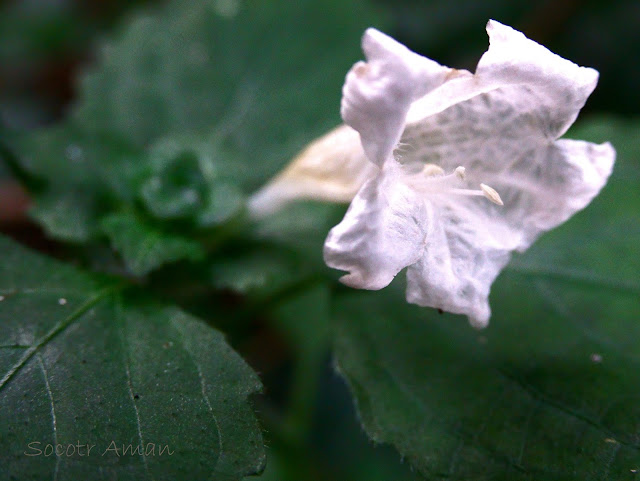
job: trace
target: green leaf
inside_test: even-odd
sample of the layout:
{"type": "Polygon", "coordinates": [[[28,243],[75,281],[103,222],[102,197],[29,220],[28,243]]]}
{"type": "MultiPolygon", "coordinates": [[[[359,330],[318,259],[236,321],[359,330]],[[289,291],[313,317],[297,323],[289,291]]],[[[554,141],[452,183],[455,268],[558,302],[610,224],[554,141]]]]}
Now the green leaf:
{"type": "Polygon", "coordinates": [[[243,242],[235,242],[220,252],[212,261],[210,269],[211,284],[217,288],[227,288],[243,294],[248,294],[252,300],[275,302],[281,297],[307,288],[320,280],[337,276],[326,267],[322,258],[322,246],[327,233],[340,219],[343,214],[346,206],[307,201],[300,201],[286,206],[281,210],[267,217],[260,219],[253,223],[243,242]]]}
{"type": "MultiPolygon", "coordinates": [[[[163,226],[179,221],[204,235],[236,218],[243,212],[244,199],[286,164],[306,144],[339,122],[338,102],[345,71],[360,57],[359,42],[365,27],[379,22],[364,0],[349,2],[329,0],[234,2],[235,8],[223,8],[218,0],[174,0],[134,14],[98,52],[96,64],[81,78],[78,98],[63,124],[26,135],[16,141],[24,168],[47,186],[35,194],[34,216],[55,237],[78,242],[96,241],[106,228],[113,246],[135,263],[139,253],[115,231],[111,214],[142,208],[163,226]],[[81,191],[84,199],[74,200],[77,191],[81,191]]],[[[133,272],[146,272],[176,258],[174,246],[172,255],[160,256],[131,267],[133,272]]]]}
{"type": "MultiPolygon", "coordinates": [[[[97,66],[81,80],[79,97],[69,117],[62,125],[29,135],[20,142],[23,162],[30,171],[55,185],[91,185],[97,194],[105,192],[129,203],[141,194],[153,212],[162,217],[176,207],[176,190],[154,190],[151,179],[158,175],[153,167],[156,160],[153,149],[167,144],[192,142],[196,151],[206,146],[214,158],[212,162],[225,176],[204,179],[215,203],[231,211],[237,208],[237,189],[250,193],[280,169],[305,144],[339,122],[338,105],[345,70],[359,57],[359,39],[364,29],[375,22],[375,17],[363,1],[242,2],[237,11],[221,10],[220,3],[212,0],[176,1],[134,16],[101,50],[97,66]],[[133,183],[127,170],[138,172],[133,183]]],[[[200,225],[220,221],[230,214],[220,207],[211,210],[204,203],[199,212],[200,225]]]]}
{"type": "Polygon", "coordinates": [[[133,181],[144,166],[140,162],[141,154],[124,139],[105,134],[90,134],[73,125],[66,124],[17,137],[20,159],[26,175],[32,175],[39,188],[32,193],[36,202],[30,214],[53,236],[67,241],[84,242],[99,235],[99,218],[121,202],[132,202],[135,197],[132,193],[133,181]]]}
{"type": "Polygon", "coordinates": [[[637,222],[640,155],[636,140],[637,126],[604,120],[572,131],[572,136],[602,141],[609,139],[618,148],[619,158],[610,182],[593,204],[561,227],[543,236],[525,255],[516,257],[493,286],[491,300],[493,315],[488,329],[478,332],[468,327],[464,318],[404,304],[400,282],[378,293],[346,293],[335,302],[335,337],[338,367],[352,388],[364,428],[375,441],[391,443],[429,479],[481,480],[632,480],[640,470],[640,361],[638,345],[640,338],[640,229],[637,222]]]}
{"type": "Polygon", "coordinates": [[[212,479],[229,481],[260,472],[264,466],[264,452],[259,428],[246,398],[261,389],[258,378],[228,345],[219,332],[175,308],[165,308],[141,299],[139,292],[125,292],[121,284],[87,275],[0,238],[3,260],[0,270],[0,465],[6,479],[116,479],[147,480],[212,479]],[[134,449],[142,444],[146,455],[133,454],[129,445],[134,449]],[[59,456],[52,455],[49,445],[59,447],[59,456]]]}
{"type": "Polygon", "coordinates": [[[239,2],[234,10],[223,10],[220,2],[209,0],[186,1],[175,0],[153,14],[144,13],[132,19],[115,40],[104,46],[100,56],[100,67],[85,77],[82,83],[82,101],[72,114],[72,121],[91,132],[114,132],[141,147],[168,135],[199,134],[213,139],[226,154],[237,160],[243,166],[238,181],[248,190],[255,189],[278,170],[305,144],[339,122],[338,104],[345,71],[360,57],[359,40],[365,28],[377,22],[366,2],[314,1],[239,2]]]}
{"type": "Polygon", "coordinates": [[[29,211],[29,215],[41,224],[48,233],[56,238],[68,241],[80,242],[89,240],[94,234],[96,227],[95,222],[97,206],[95,200],[94,193],[80,190],[59,190],[55,189],[41,196],[38,203],[29,211]]]}
{"type": "Polygon", "coordinates": [[[164,138],[152,146],[145,161],[150,168],[151,173],[141,184],[140,197],[150,212],[159,219],[175,219],[189,221],[199,227],[208,227],[215,226],[229,220],[238,213],[244,205],[243,195],[235,185],[234,180],[237,176],[237,164],[229,161],[217,148],[216,144],[191,137],[182,138],[164,138]]]}
{"type": "MultiPolygon", "coordinates": [[[[322,255],[322,246],[330,229],[339,222],[345,211],[345,206],[340,204],[333,204],[308,201],[298,201],[286,206],[274,214],[259,220],[255,223],[253,236],[261,241],[274,242],[280,249],[292,251],[303,256],[305,264],[315,266],[315,271],[322,270],[318,266],[324,266],[322,255]]],[[[328,268],[324,267],[325,272],[329,272],[328,268]]]]}
{"type": "Polygon", "coordinates": [[[186,259],[187,260],[198,261],[204,258],[205,253],[200,243],[187,237],[165,231],[151,225],[142,218],[127,212],[111,214],[102,220],[102,229],[109,239],[115,250],[121,254],[129,271],[136,275],[143,275],[164,264],[186,259]]]}
{"type": "MultiPolygon", "coordinates": [[[[308,285],[302,284],[297,290],[288,293],[289,295],[274,308],[271,314],[272,321],[288,339],[293,349],[303,356],[323,356],[328,345],[329,331],[329,316],[330,294],[325,281],[308,285]],[[300,319],[300,313],[305,313],[304,323],[300,319]]],[[[310,373],[303,373],[306,377],[310,373]]]]}

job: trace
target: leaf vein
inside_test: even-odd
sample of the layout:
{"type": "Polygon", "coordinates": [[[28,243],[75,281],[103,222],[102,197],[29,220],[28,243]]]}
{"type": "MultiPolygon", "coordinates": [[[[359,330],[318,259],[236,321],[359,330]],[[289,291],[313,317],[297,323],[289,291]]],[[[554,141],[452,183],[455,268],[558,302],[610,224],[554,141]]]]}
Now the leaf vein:
{"type": "Polygon", "coordinates": [[[105,288],[98,291],[95,295],[91,297],[66,318],[60,321],[45,334],[26,350],[22,357],[14,364],[0,380],[0,392],[7,384],[15,375],[31,358],[38,350],[45,346],[53,339],[67,328],[104,298],[122,287],[122,282],[105,288]]]}
{"type": "Polygon", "coordinates": [[[517,459],[517,463],[521,465],[524,454],[526,447],[529,434],[531,427],[531,421],[535,412],[537,411],[540,406],[540,399],[533,399],[534,405],[529,411],[525,420],[521,442],[517,459]]]}
{"type": "MultiPolygon", "coordinates": [[[[403,383],[399,381],[398,376],[394,375],[391,369],[383,363],[380,366],[384,374],[399,388],[409,397],[413,399],[423,412],[428,413],[433,417],[433,413],[428,407],[424,400],[414,393],[403,383]]],[[[522,473],[530,473],[531,471],[522,466],[506,454],[493,449],[488,446],[479,444],[474,447],[482,450],[493,457],[507,467],[515,471],[522,473]]],[[[452,434],[458,439],[464,438],[465,433],[458,431],[453,431],[452,434]]],[[[396,445],[397,445],[397,441],[391,441],[396,445]]]]}
{"type": "MultiPolygon", "coordinates": [[[[44,380],[45,385],[49,400],[51,409],[52,425],[53,436],[54,444],[57,448],[58,443],[57,428],[57,423],[54,404],[53,396],[49,381],[49,377],[43,361],[41,355],[38,354],[37,357],[38,362],[43,374],[44,380]]],[[[56,461],[53,476],[53,481],[56,481],[58,477],[60,457],[55,449],[56,461]]]]}
{"type": "Polygon", "coordinates": [[[602,479],[608,479],[610,473],[611,467],[617,456],[622,446],[619,442],[616,442],[609,457],[609,458],[606,463],[605,468],[603,472],[602,479]]]}
{"type": "Polygon", "coordinates": [[[139,270],[142,267],[147,265],[147,259],[150,257],[157,245],[160,240],[160,238],[155,232],[147,237],[140,248],[140,250],[135,260],[139,270]]]}
{"type": "Polygon", "coordinates": [[[634,449],[640,451],[640,446],[626,441],[618,440],[615,434],[605,426],[583,414],[572,409],[567,406],[563,405],[549,397],[545,395],[534,387],[521,380],[516,376],[502,369],[495,370],[505,379],[517,386],[529,395],[533,400],[537,400],[542,405],[553,409],[571,418],[574,418],[587,424],[603,434],[609,438],[615,438],[621,444],[634,449]]]}
{"type": "Polygon", "coordinates": [[[122,315],[122,307],[121,302],[118,302],[116,306],[116,317],[119,319],[120,333],[119,337],[121,342],[123,359],[127,381],[127,385],[131,402],[134,410],[137,428],[137,433],[142,451],[141,455],[145,470],[150,478],[155,481],[155,479],[149,469],[146,457],[144,453],[144,443],[143,439],[140,415],[133,390],[130,368],[129,345],[122,332],[124,330],[126,321],[126,316],[122,315]]]}
{"type": "Polygon", "coordinates": [[[187,345],[184,338],[184,334],[181,328],[181,326],[176,323],[173,315],[170,319],[171,324],[180,336],[181,343],[186,352],[196,368],[199,378],[203,398],[212,416],[218,433],[219,450],[219,454],[216,466],[223,455],[223,437],[219,422],[213,408],[209,398],[206,392],[206,381],[199,364],[196,360],[191,350],[187,345]]]}

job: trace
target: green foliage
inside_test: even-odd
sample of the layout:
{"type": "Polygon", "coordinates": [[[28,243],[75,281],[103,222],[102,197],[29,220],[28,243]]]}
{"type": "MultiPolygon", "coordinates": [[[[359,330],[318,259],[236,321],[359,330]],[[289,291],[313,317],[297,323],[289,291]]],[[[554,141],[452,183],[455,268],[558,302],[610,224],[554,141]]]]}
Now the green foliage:
{"type": "Polygon", "coordinates": [[[640,369],[637,344],[640,337],[640,230],[637,224],[640,153],[633,139],[636,127],[605,120],[574,130],[573,135],[598,141],[609,139],[618,147],[619,157],[611,181],[593,204],[565,225],[545,235],[524,255],[516,257],[494,285],[491,297],[493,315],[487,331],[472,331],[462,318],[405,305],[398,287],[370,294],[350,293],[337,300],[335,330],[338,365],[354,393],[364,427],[374,440],[391,443],[430,479],[580,480],[589,479],[617,480],[631,479],[640,467],[640,369]]]}
{"type": "Polygon", "coordinates": [[[163,139],[149,150],[145,163],[150,167],[150,175],[145,176],[140,186],[140,196],[147,209],[158,219],[189,221],[199,227],[211,227],[229,220],[242,208],[244,200],[241,191],[235,184],[241,184],[237,173],[239,162],[230,162],[228,157],[216,150],[214,142],[202,142],[197,139],[186,138],[184,139],[163,139]]]}
{"type": "MultiPolygon", "coordinates": [[[[375,21],[362,2],[241,2],[235,11],[223,8],[224,3],[211,0],[184,1],[175,0],[152,12],[143,12],[133,17],[101,50],[97,64],[81,80],[79,98],[66,121],[55,127],[24,136],[18,144],[24,167],[47,186],[38,193],[32,214],[53,237],[83,243],[103,237],[103,217],[139,208],[161,222],[180,221],[183,234],[194,237],[233,220],[243,212],[244,198],[279,170],[303,145],[339,122],[338,109],[341,84],[346,70],[359,55],[357,43],[363,29],[375,21]]],[[[188,251],[176,252],[142,268],[131,263],[136,256],[123,255],[126,265],[134,273],[143,272],[178,258],[190,256],[188,251]]],[[[123,244],[131,244],[133,239],[117,240],[108,228],[109,241],[124,254],[123,244]]],[[[133,251],[145,250],[145,245],[129,247],[133,251]]]]}
{"type": "Polygon", "coordinates": [[[67,189],[58,189],[54,187],[41,196],[38,202],[30,211],[30,215],[39,221],[49,234],[58,239],[65,241],[79,242],[88,240],[96,229],[97,203],[93,192],[82,189],[71,190],[67,189]]]}
{"type": "Polygon", "coordinates": [[[0,238],[3,262],[0,268],[0,426],[3,441],[0,459],[3,473],[10,479],[44,479],[54,475],[59,479],[98,479],[173,480],[186,474],[192,479],[238,480],[263,470],[264,456],[260,430],[246,399],[261,388],[257,376],[226,343],[221,333],[178,309],[164,307],[145,300],[121,282],[97,278],[28,251],[13,242],[0,238]],[[123,445],[142,446],[147,456],[123,452],[123,445]],[[52,456],[47,444],[63,446],[60,457],[52,456]],[[96,445],[87,456],[88,447],[69,449],[69,445],[96,445]],[[162,446],[169,447],[160,456],[162,446]]]}
{"type": "Polygon", "coordinates": [[[211,284],[218,289],[230,289],[236,292],[245,293],[260,293],[267,294],[284,288],[298,277],[294,274],[296,265],[288,256],[273,248],[269,250],[263,247],[259,250],[253,251],[244,251],[233,253],[212,263],[211,268],[211,284]]]}
{"type": "Polygon", "coordinates": [[[237,13],[220,9],[225,2],[176,0],[135,15],[101,48],[95,65],[80,79],[78,98],[63,123],[6,140],[16,152],[35,203],[30,215],[54,238],[74,244],[65,252],[103,270],[122,272],[103,249],[104,242],[121,257],[129,274],[138,277],[136,290],[126,282],[97,278],[27,252],[8,241],[0,241],[5,255],[0,271],[0,435],[1,439],[0,472],[19,479],[201,479],[232,480],[260,472],[265,463],[262,438],[246,398],[261,386],[254,372],[231,350],[217,331],[179,310],[155,304],[152,296],[180,299],[186,307],[204,314],[211,325],[244,325],[258,311],[296,347],[297,380],[285,429],[299,437],[310,427],[319,374],[326,358],[329,291],[319,245],[344,208],[305,203],[257,223],[249,223],[244,208],[245,198],[281,168],[305,144],[339,122],[338,106],[344,73],[359,55],[359,39],[365,27],[377,22],[364,2],[241,2],[237,13]],[[30,441],[44,451],[46,444],[95,444],[93,456],[25,456],[30,441]],[[121,446],[153,443],[174,450],[172,457],[104,454],[112,441],[121,446]],[[230,314],[222,288],[244,295],[245,307],[230,314]],[[297,322],[298,309],[313,310],[320,307],[307,323],[297,322]],[[147,275],[177,261],[188,261],[159,272],[147,275]]]}
{"type": "Polygon", "coordinates": [[[185,259],[196,261],[204,258],[204,251],[198,242],[185,237],[165,232],[146,223],[138,217],[129,213],[123,214],[114,214],[104,217],[102,221],[102,229],[109,239],[114,249],[121,254],[130,271],[135,275],[143,275],[165,263],[185,259]]]}

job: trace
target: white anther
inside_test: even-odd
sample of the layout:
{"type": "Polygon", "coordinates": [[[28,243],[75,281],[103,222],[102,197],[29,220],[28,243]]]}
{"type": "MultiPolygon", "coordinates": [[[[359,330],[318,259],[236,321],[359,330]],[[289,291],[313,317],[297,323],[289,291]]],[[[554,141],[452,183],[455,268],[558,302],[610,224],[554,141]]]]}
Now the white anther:
{"type": "Polygon", "coordinates": [[[500,206],[504,205],[502,200],[500,196],[496,190],[485,184],[480,184],[481,189],[484,196],[492,202],[500,206]]]}
{"type": "Polygon", "coordinates": [[[435,176],[440,176],[445,174],[444,170],[440,167],[434,164],[425,164],[424,169],[423,167],[422,173],[426,176],[430,177],[435,176]]]}

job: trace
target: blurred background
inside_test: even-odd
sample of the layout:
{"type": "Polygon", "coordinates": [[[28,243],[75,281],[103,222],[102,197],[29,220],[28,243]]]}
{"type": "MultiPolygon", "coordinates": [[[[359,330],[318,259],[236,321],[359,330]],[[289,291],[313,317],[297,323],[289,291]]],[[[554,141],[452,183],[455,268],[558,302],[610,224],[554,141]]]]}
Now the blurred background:
{"type": "MultiPolygon", "coordinates": [[[[565,58],[600,71],[601,79],[581,118],[599,114],[630,118],[640,112],[640,1],[556,0],[517,3],[509,0],[371,0],[389,23],[388,33],[415,50],[443,64],[472,70],[488,44],[484,26],[489,17],[514,27],[565,58]]],[[[95,46],[116,27],[131,10],[161,3],[157,0],[0,0],[0,139],[13,132],[52,124],[63,118],[76,97],[76,77],[94,61],[95,46]]],[[[332,368],[330,354],[327,349],[323,371],[315,391],[317,396],[307,447],[294,457],[283,453],[289,447],[265,433],[270,452],[265,479],[404,480],[419,479],[390,447],[372,445],[359,426],[347,388],[332,368]]],[[[237,335],[235,346],[261,376],[269,399],[277,404],[285,392],[292,373],[291,346],[266,325],[248,334],[237,335]],[[252,344],[251,339],[259,336],[262,342],[252,344]],[[264,339],[269,339],[266,353],[264,339]]],[[[55,245],[23,215],[30,201],[11,176],[6,166],[0,163],[0,230],[44,250],[54,249],[55,245]]],[[[257,406],[266,417],[270,408],[257,399],[257,406]]]]}
{"type": "MultiPolygon", "coordinates": [[[[602,75],[596,91],[589,100],[587,111],[595,110],[626,115],[637,113],[640,105],[640,68],[637,60],[640,55],[640,3],[633,0],[604,1],[600,0],[565,0],[526,2],[516,2],[505,0],[487,0],[480,2],[469,0],[370,0],[391,17],[392,24],[390,33],[413,49],[438,61],[452,66],[472,68],[486,48],[486,36],[481,26],[491,17],[514,27],[558,54],[579,64],[596,68],[602,75]]],[[[156,0],[0,0],[0,112],[3,124],[14,127],[32,127],[52,122],[64,114],[65,108],[74,98],[74,78],[92,59],[92,46],[116,24],[130,10],[161,2],[156,0]]]]}

